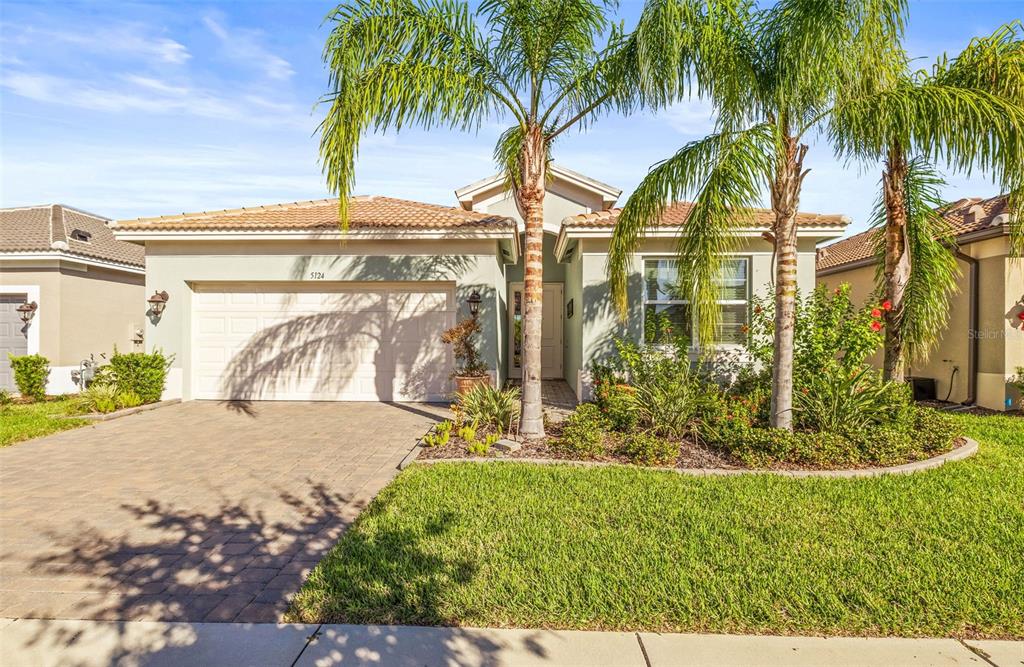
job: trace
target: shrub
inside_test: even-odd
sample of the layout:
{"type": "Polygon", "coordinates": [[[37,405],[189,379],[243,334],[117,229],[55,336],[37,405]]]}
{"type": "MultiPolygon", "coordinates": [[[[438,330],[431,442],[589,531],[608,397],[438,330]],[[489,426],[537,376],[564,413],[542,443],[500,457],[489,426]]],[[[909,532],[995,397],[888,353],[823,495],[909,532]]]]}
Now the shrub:
{"type": "Polygon", "coordinates": [[[922,450],[928,454],[933,454],[950,449],[960,435],[960,431],[955,420],[950,416],[932,408],[914,406],[913,433],[922,450]]]}
{"type": "Polygon", "coordinates": [[[136,407],[143,404],[142,398],[136,393],[132,391],[126,391],[128,392],[119,393],[116,397],[116,403],[119,408],[129,408],[136,407]]]}
{"type": "Polygon", "coordinates": [[[635,398],[636,410],[640,422],[656,434],[672,437],[682,437],[693,429],[699,411],[700,383],[687,374],[660,378],[655,382],[645,383],[637,387],[635,398]]]}
{"type": "Polygon", "coordinates": [[[619,383],[604,382],[595,388],[595,402],[608,419],[612,429],[625,432],[632,430],[636,426],[637,420],[635,389],[631,386],[619,383]]]}
{"type": "Polygon", "coordinates": [[[91,412],[107,413],[112,412],[117,409],[117,390],[113,385],[92,384],[84,391],[79,394],[84,409],[91,412]]]}
{"type": "Polygon", "coordinates": [[[8,390],[4,389],[0,389],[0,407],[5,407],[10,405],[14,403],[14,398],[8,390]]]}
{"type": "Polygon", "coordinates": [[[839,433],[820,432],[788,431],[781,429],[753,427],[738,425],[727,432],[719,443],[733,455],[747,465],[753,467],[763,467],[776,463],[790,463],[823,467],[831,467],[851,465],[861,461],[861,448],[839,433]]]}
{"type": "Polygon", "coordinates": [[[679,446],[677,442],[664,439],[650,432],[636,432],[625,435],[617,448],[618,453],[628,458],[633,462],[644,465],[664,465],[674,462],[679,456],[679,446]]]}
{"type": "Polygon", "coordinates": [[[1020,409],[1024,409],[1024,366],[1020,366],[1015,369],[1015,375],[1009,378],[1009,383],[1017,390],[1020,395],[1019,404],[1020,409]]]}
{"type": "Polygon", "coordinates": [[[108,384],[113,386],[119,394],[133,392],[141,398],[143,403],[152,403],[160,400],[165,386],[167,371],[173,359],[165,357],[161,351],[157,350],[151,353],[119,353],[115,350],[108,365],[104,366],[93,384],[108,384]]]}
{"type": "Polygon", "coordinates": [[[802,388],[794,393],[795,415],[797,427],[815,430],[856,434],[867,430],[876,425],[905,424],[912,418],[910,387],[904,383],[885,382],[878,371],[865,367],[848,372],[837,366],[828,366],[819,373],[808,375],[802,388]]]}
{"type": "Polygon", "coordinates": [[[488,385],[477,385],[467,392],[459,396],[457,401],[459,414],[464,418],[481,425],[491,428],[500,433],[510,432],[518,421],[520,413],[520,391],[518,387],[514,387],[506,389],[498,389],[488,385]]]}
{"type": "Polygon", "coordinates": [[[488,454],[491,448],[498,440],[500,436],[495,433],[490,433],[482,440],[475,440],[467,444],[467,448],[468,452],[475,455],[484,456],[488,454]]]}
{"type": "Polygon", "coordinates": [[[578,406],[562,423],[562,436],[552,441],[553,448],[568,454],[585,457],[599,456],[606,452],[603,444],[605,433],[610,427],[609,421],[596,405],[591,403],[585,403],[578,406]]]}
{"type": "Polygon", "coordinates": [[[457,367],[453,375],[461,376],[482,376],[487,374],[487,366],[481,359],[474,343],[474,338],[481,330],[477,317],[473,316],[462,320],[451,328],[442,333],[441,339],[444,343],[452,345],[457,367]]]}
{"type": "Polygon", "coordinates": [[[15,382],[21,395],[34,400],[44,400],[46,395],[46,386],[50,372],[49,361],[46,357],[36,354],[32,355],[16,356],[9,354],[9,358],[14,374],[15,382]]]}

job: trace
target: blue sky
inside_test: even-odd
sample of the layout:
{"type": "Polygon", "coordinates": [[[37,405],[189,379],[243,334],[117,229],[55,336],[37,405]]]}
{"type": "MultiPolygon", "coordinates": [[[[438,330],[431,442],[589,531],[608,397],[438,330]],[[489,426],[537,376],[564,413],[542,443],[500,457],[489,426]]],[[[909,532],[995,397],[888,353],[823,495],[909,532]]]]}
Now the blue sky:
{"type": "MultiPolygon", "coordinates": [[[[3,0],[0,13],[0,206],[61,202],[115,218],[143,216],[274,203],[328,196],[318,165],[315,103],[327,86],[320,54],[326,30],[320,23],[332,5],[327,2],[26,3],[3,0]]],[[[496,123],[475,134],[412,131],[364,138],[359,159],[357,193],[387,195],[453,205],[455,188],[493,173],[492,148],[502,126],[496,123]]],[[[691,101],[653,115],[603,119],[585,133],[566,136],[554,148],[558,162],[624,189],[622,203],[651,165],[711,128],[708,108],[691,101]]],[[[1024,1],[912,0],[907,47],[924,65],[941,52],[957,53],[973,36],[988,34],[999,25],[1024,15],[1024,1]]],[[[847,214],[855,220],[851,231],[862,229],[876,195],[879,165],[841,165],[833,159],[827,146],[815,143],[811,148],[801,210],[847,214]]],[[[989,196],[997,191],[989,179],[951,177],[946,197],[989,196]]],[[[642,5],[624,1],[620,14],[629,22],[642,5]]]]}

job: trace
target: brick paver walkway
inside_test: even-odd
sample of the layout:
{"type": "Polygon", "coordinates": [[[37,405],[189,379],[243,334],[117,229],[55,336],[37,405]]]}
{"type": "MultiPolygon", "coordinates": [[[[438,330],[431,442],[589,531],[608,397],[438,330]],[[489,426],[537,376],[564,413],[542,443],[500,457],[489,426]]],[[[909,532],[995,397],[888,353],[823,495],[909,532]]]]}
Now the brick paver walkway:
{"type": "Polygon", "coordinates": [[[397,464],[444,408],[425,405],[273,402],[234,406],[216,402],[188,402],[22,443],[0,450],[0,617],[134,620],[275,621],[313,566],[374,494],[394,476],[397,464]]]}

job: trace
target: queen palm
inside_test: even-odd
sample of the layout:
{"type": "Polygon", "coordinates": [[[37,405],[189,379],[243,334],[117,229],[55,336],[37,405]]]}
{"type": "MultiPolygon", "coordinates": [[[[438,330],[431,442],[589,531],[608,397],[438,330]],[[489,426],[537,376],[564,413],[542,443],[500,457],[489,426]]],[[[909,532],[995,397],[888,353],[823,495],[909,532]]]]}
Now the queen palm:
{"type": "MultiPolygon", "coordinates": [[[[867,81],[867,86],[877,91],[849,90],[832,115],[830,129],[838,154],[873,162],[883,161],[882,190],[874,217],[878,263],[877,282],[887,306],[884,369],[886,379],[902,380],[906,362],[925,359],[947,321],[949,296],[955,291],[959,277],[950,233],[939,213],[941,179],[929,163],[940,160],[965,173],[977,167],[989,172],[1015,200],[1024,181],[1024,50],[1019,21],[997,29],[991,36],[974,39],[956,59],[940,58],[929,71],[905,72],[893,80],[867,81]]],[[[1012,229],[1011,240],[1016,255],[1021,253],[1024,237],[1018,224],[1012,229]]]]}
{"type": "Polygon", "coordinates": [[[720,11],[715,4],[709,9],[696,0],[654,0],[646,6],[634,32],[627,34],[607,16],[616,4],[610,0],[485,0],[474,14],[459,0],[355,0],[338,6],[329,19],[334,23],[324,50],[330,74],[329,110],[321,127],[321,155],[329,186],[340,194],[340,212],[343,229],[347,223],[347,198],[354,183],[354,160],[363,131],[439,126],[474,131],[486,120],[511,123],[495,148],[495,159],[506,174],[525,227],[523,402],[520,427],[524,435],[543,435],[541,404],[541,366],[543,206],[552,143],[566,131],[588,125],[604,113],[628,113],[644,105],[659,105],[677,94],[686,80],[694,38],[682,28],[713,24],[720,11]]]}
{"type": "Polygon", "coordinates": [[[727,26],[717,42],[725,47],[702,51],[703,90],[714,103],[718,116],[714,134],[683,146],[676,154],[653,167],[626,203],[614,231],[609,254],[609,280],[619,311],[625,311],[628,264],[647,231],[672,200],[691,196],[694,202],[677,244],[680,287],[689,301],[698,341],[705,346],[713,342],[720,313],[717,304],[723,256],[736,248],[739,238],[733,230],[753,225],[753,210],[767,189],[773,214],[771,235],[776,257],[774,288],[774,340],[770,425],[791,430],[797,258],[796,217],[805,176],[806,135],[819,129],[831,110],[839,90],[860,72],[891,71],[902,33],[905,8],[903,0],[782,0],[767,9],[750,8],[727,26]]]}

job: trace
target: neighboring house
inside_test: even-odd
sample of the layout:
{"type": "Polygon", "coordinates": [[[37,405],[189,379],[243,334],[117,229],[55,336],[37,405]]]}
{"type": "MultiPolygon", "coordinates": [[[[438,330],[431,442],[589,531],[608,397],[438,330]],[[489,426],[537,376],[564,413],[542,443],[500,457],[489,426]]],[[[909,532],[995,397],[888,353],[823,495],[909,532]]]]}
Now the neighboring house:
{"type": "Polygon", "coordinates": [[[144,281],[144,249],[136,245],[115,240],[107,224],[110,220],[68,206],[54,205],[0,209],[0,389],[15,389],[7,354],[41,354],[50,360],[51,368],[48,391],[53,394],[77,391],[70,374],[90,355],[110,354],[115,346],[124,351],[141,349],[145,310],[144,281]],[[27,325],[22,320],[16,307],[26,303],[38,305],[27,325]]]}
{"type": "MultiPolygon", "coordinates": [[[[987,199],[962,199],[947,206],[942,215],[951,225],[959,247],[958,264],[962,273],[959,292],[953,296],[950,304],[948,325],[926,361],[913,364],[908,370],[908,376],[935,379],[938,398],[970,403],[997,410],[1010,409],[1018,397],[1017,392],[1006,381],[1024,361],[1024,262],[1009,256],[1010,217],[1006,195],[987,199]]],[[[876,269],[870,232],[864,232],[820,249],[817,263],[817,282],[832,287],[849,282],[852,297],[860,303],[869,298],[875,288],[876,269]]],[[[880,353],[873,361],[881,366],[880,353]]]]}
{"type": "MultiPolygon", "coordinates": [[[[148,293],[167,291],[168,300],[162,316],[147,325],[147,345],[175,355],[168,394],[193,399],[390,400],[444,400],[451,390],[452,353],[439,341],[442,331],[470,313],[466,300],[474,293],[481,295],[479,349],[497,382],[521,376],[521,345],[516,333],[523,314],[521,239],[522,223],[500,176],[456,190],[461,209],[381,197],[353,197],[348,232],[339,232],[336,199],[122,221],[113,228],[118,239],[146,245],[148,293]]],[[[625,322],[619,321],[609,301],[605,269],[607,246],[616,219],[619,190],[554,165],[545,204],[543,377],[565,379],[579,397],[588,395],[588,364],[610,352],[613,335],[644,336],[644,318],[686,326],[686,304],[673,298],[669,285],[674,282],[674,238],[687,210],[686,204],[673,207],[636,257],[630,288],[632,306],[625,322]]],[[[765,239],[769,214],[761,213],[756,226],[738,232],[745,238],[733,261],[723,292],[725,342],[741,339],[751,294],[768,289],[773,249],[765,239]]],[[[848,220],[840,216],[800,215],[799,280],[804,290],[813,287],[816,243],[841,236],[848,220]]]]}

